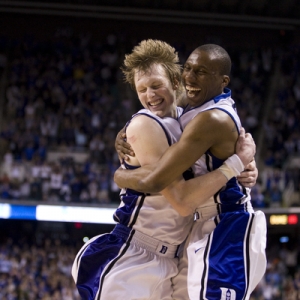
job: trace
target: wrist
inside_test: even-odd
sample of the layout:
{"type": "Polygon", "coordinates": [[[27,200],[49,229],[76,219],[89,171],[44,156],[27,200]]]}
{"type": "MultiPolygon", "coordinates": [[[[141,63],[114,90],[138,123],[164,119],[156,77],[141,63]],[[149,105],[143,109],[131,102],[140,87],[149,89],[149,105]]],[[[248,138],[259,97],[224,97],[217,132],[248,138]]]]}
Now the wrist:
{"type": "Polygon", "coordinates": [[[220,166],[219,169],[227,179],[228,180],[239,175],[244,170],[244,166],[241,160],[238,155],[235,154],[231,156],[226,160],[224,161],[223,165],[220,166]]]}

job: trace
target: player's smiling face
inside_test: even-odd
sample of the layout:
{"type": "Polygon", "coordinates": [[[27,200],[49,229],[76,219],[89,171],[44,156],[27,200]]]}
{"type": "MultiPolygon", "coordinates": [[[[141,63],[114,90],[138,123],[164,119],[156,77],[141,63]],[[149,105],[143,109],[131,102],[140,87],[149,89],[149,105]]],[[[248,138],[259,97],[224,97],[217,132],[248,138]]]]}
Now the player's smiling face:
{"type": "Polygon", "coordinates": [[[148,109],[156,115],[160,117],[176,117],[176,87],[173,86],[164,69],[161,65],[154,65],[146,72],[140,71],[136,72],[134,78],[136,90],[140,101],[144,108],[148,109]]]}
{"type": "Polygon", "coordinates": [[[225,86],[229,83],[223,80],[230,77],[224,75],[220,75],[218,66],[219,62],[218,59],[214,58],[212,54],[196,49],[191,54],[184,65],[183,70],[182,77],[185,89],[186,89],[186,95],[190,105],[193,106],[197,106],[209,100],[222,93],[225,86]]]}

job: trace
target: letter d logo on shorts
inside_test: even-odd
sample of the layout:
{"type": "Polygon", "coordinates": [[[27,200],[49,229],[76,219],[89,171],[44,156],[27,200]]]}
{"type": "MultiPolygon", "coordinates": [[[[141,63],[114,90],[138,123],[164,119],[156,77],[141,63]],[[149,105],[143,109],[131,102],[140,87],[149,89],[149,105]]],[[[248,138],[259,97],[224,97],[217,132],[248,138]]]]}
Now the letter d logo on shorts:
{"type": "Polygon", "coordinates": [[[158,252],[165,254],[167,252],[168,248],[168,247],[163,245],[160,251],[158,252]]]}
{"type": "Polygon", "coordinates": [[[227,288],[220,288],[222,293],[221,296],[220,300],[236,300],[236,294],[235,290],[227,288]]]}

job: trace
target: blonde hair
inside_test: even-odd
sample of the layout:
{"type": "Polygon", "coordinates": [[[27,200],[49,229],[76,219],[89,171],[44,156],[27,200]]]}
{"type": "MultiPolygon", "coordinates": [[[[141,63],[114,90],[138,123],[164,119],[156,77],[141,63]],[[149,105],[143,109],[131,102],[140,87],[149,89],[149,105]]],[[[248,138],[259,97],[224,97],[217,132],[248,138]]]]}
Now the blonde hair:
{"type": "Polygon", "coordinates": [[[138,71],[147,72],[154,64],[160,65],[165,69],[166,74],[173,86],[178,86],[177,91],[177,95],[181,94],[183,89],[181,82],[181,67],[179,63],[179,58],[177,53],[175,49],[167,43],[159,40],[148,39],[141,41],[138,45],[134,47],[132,53],[126,55],[121,69],[125,77],[125,82],[127,82],[131,85],[133,89],[136,89],[134,79],[135,73],[138,71]]]}

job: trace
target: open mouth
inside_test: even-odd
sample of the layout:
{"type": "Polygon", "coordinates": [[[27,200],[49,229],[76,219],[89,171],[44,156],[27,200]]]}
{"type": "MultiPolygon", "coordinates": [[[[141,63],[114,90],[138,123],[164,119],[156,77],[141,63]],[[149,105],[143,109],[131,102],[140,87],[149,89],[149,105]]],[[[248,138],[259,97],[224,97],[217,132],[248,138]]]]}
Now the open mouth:
{"type": "Polygon", "coordinates": [[[149,101],[149,106],[154,107],[160,105],[163,101],[163,99],[158,99],[158,100],[150,102],[149,101]]]}
{"type": "Polygon", "coordinates": [[[197,94],[198,93],[202,90],[200,89],[194,88],[190,86],[186,86],[186,89],[188,97],[191,97],[192,98],[196,96],[197,94]]]}

